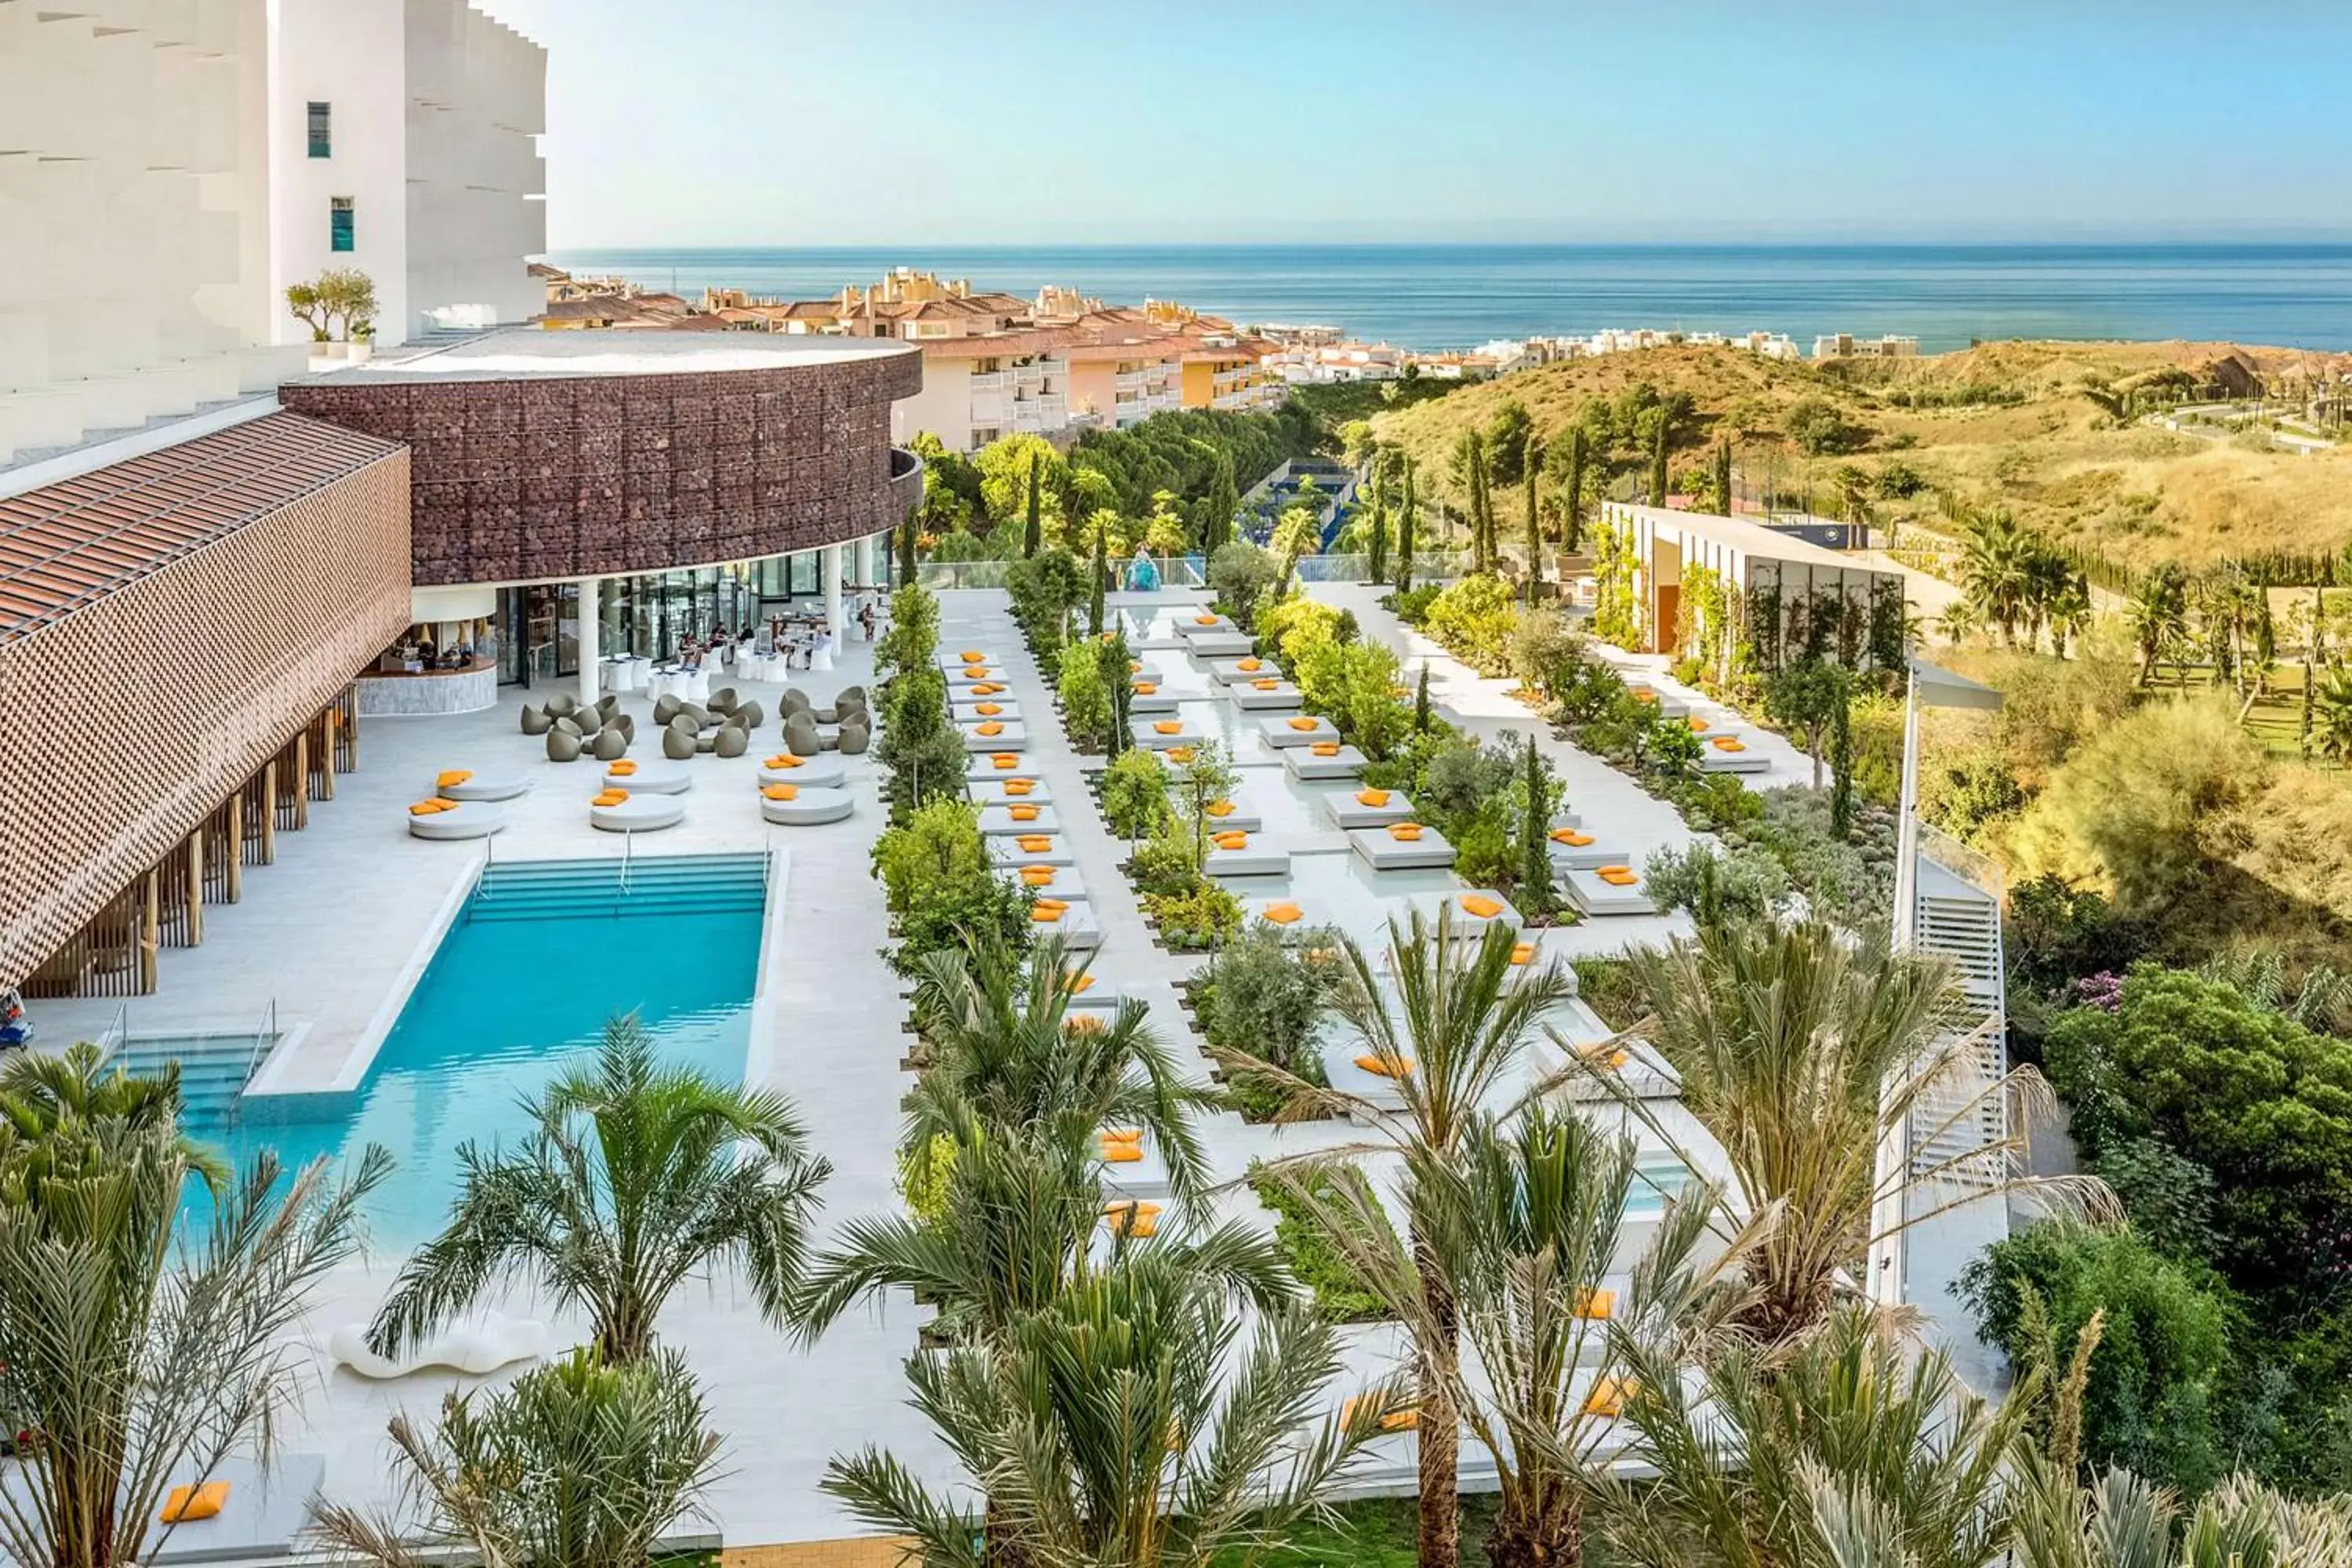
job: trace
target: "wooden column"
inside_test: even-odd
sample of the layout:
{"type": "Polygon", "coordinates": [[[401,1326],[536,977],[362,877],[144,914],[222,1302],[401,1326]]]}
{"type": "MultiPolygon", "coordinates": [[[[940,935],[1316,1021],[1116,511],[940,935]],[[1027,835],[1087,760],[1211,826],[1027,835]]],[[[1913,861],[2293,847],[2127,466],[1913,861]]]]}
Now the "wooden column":
{"type": "Polygon", "coordinates": [[[309,732],[306,729],[295,739],[293,765],[294,776],[291,796],[293,806],[293,825],[298,830],[307,827],[308,805],[310,795],[309,732]]]}
{"type": "Polygon", "coordinates": [[[246,810],[243,788],[232,798],[226,822],[226,901],[236,903],[241,900],[244,820],[246,810]]]}
{"type": "Polygon", "coordinates": [[[278,763],[274,756],[264,767],[262,776],[263,809],[260,814],[262,862],[266,864],[274,863],[275,851],[278,763]]]}
{"type": "Polygon", "coordinates": [[[189,946],[200,946],[204,939],[204,906],[205,828],[201,825],[186,842],[188,901],[187,916],[187,939],[189,946]]]}
{"type": "Polygon", "coordinates": [[[143,878],[142,907],[140,915],[138,958],[138,994],[152,994],[158,984],[158,956],[161,936],[161,871],[152,870],[143,878]]]}
{"type": "Polygon", "coordinates": [[[323,711],[316,725],[320,739],[318,773],[320,781],[319,798],[331,800],[335,795],[336,765],[336,710],[331,707],[323,711]]]}

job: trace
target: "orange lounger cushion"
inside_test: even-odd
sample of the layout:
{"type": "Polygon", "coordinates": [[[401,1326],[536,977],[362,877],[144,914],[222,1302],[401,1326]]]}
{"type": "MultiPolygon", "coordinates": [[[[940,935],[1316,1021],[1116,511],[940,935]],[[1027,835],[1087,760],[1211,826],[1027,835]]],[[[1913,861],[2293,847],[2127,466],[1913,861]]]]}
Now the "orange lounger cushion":
{"type": "Polygon", "coordinates": [[[1086,973],[1070,976],[1069,989],[1073,994],[1083,994],[1096,984],[1095,977],[1086,973]]]}
{"type": "Polygon", "coordinates": [[[1378,1076],[1394,1079],[1409,1075],[1412,1070],[1412,1063],[1410,1058],[1389,1059],[1370,1053],[1354,1058],[1354,1064],[1365,1072],[1378,1076]]]}
{"type": "MultiPolygon", "coordinates": [[[[1130,659],[1129,664],[1130,674],[1139,673],[1142,668],[1142,661],[1139,659],[1130,659]]],[[[1103,640],[1107,642],[1112,639],[1110,634],[1106,634],[1103,640]]]]}
{"type": "MultiPolygon", "coordinates": [[[[609,763],[606,770],[610,774],[625,777],[634,775],[637,769],[637,763],[627,759],[621,759],[609,763]]],[[[790,757],[780,762],[772,760],[771,765],[798,766],[802,760],[796,757],[790,757]]]]}
{"type": "Polygon", "coordinates": [[[1537,948],[1533,942],[1523,942],[1514,944],[1510,961],[1514,966],[1524,966],[1529,964],[1535,957],[1537,948]]]}
{"type": "MultiPolygon", "coordinates": [[[[803,766],[803,759],[784,752],[764,760],[763,766],[771,770],[783,771],[803,766]]],[[[616,763],[609,771],[618,772],[619,766],[616,763]]]]}
{"type": "Polygon", "coordinates": [[[1461,907],[1469,914],[1480,920],[1490,920],[1502,913],[1505,906],[1497,900],[1481,894],[1464,895],[1460,900],[1461,907]]]}
{"type": "Polygon", "coordinates": [[[965,650],[960,653],[960,659],[965,664],[984,664],[987,657],[983,652],[976,650],[965,650]]]}
{"type": "Polygon", "coordinates": [[[765,798],[775,801],[785,802],[796,800],[799,791],[798,786],[787,784],[774,784],[763,787],[762,794],[765,798]]]}
{"type": "Polygon", "coordinates": [[[1574,1294],[1572,1309],[1575,1317],[1603,1321],[1612,1317],[1617,1292],[1608,1288],[1580,1288],[1574,1294]]]}
{"type": "Polygon", "coordinates": [[[1221,617],[1213,615],[1203,615],[1194,617],[1194,624],[1202,626],[1213,626],[1218,625],[1221,617]]]}
{"type": "Polygon", "coordinates": [[[1356,798],[1359,803],[1366,807],[1377,809],[1385,807],[1391,799],[1389,791],[1379,789],[1366,789],[1357,793],[1356,798]]]}
{"type": "Polygon", "coordinates": [[[1003,713],[1003,705],[992,702],[984,702],[977,705],[976,711],[984,718],[993,717],[1003,713]]]}
{"type": "Polygon", "coordinates": [[[1704,733],[1709,727],[1708,721],[1695,715],[1686,718],[1686,723],[1692,733],[1704,733]]]}
{"type": "Polygon", "coordinates": [[[1339,754],[1340,747],[1338,742],[1316,742],[1309,748],[1311,754],[1320,757],[1335,757],[1339,754]]]}
{"type": "Polygon", "coordinates": [[[1135,1163],[1143,1161],[1143,1152],[1138,1144],[1113,1141],[1107,1138],[1098,1140],[1100,1157],[1108,1163],[1135,1163]]]}
{"type": "Polygon", "coordinates": [[[1169,749],[1165,754],[1172,762],[1180,763],[1188,763],[1193,760],[1195,754],[1193,749],[1188,746],[1180,746],[1169,749]]]}
{"type": "Polygon", "coordinates": [[[438,814],[453,809],[456,804],[436,797],[415,803],[408,808],[409,814],[415,816],[423,816],[438,814]]]}
{"type": "Polygon", "coordinates": [[[1639,1391],[1639,1380],[1631,1376],[1604,1375],[1598,1381],[1583,1407],[1586,1414],[1613,1420],[1622,1415],[1626,1401],[1639,1391]]]}
{"type": "Polygon", "coordinates": [[[1001,693],[1004,689],[1001,684],[982,682],[972,687],[971,691],[975,696],[992,696],[1001,693]]]}
{"type": "Polygon", "coordinates": [[[1053,847],[1050,837],[1043,835],[1021,835],[1016,837],[1018,847],[1024,853],[1039,854],[1047,852],[1053,847]]]}
{"type": "Polygon", "coordinates": [[[1149,1237],[1156,1235],[1156,1220],[1162,1208],[1158,1204],[1136,1200],[1121,1200],[1106,1205],[1103,1211],[1104,1222],[1115,1232],[1137,1237],[1149,1237]]]}
{"type": "Polygon", "coordinates": [[[1274,923],[1284,925],[1294,923],[1303,918],[1303,911],[1297,903],[1285,900],[1269,904],[1262,912],[1262,918],[1274,923]]]}
{"type": "Polygon", "coordinates": [[[159,1517],[161,1522],[173,1524],[207,1520],[216,1517],[223,1511],[232,1483],[224,1479],[215,1479],[197,1485],[179,1485],[170,1490],[159,1517]]]}
{"type": "Polygon", "coordinates": [[[1578,1052],[1580,1058],[1587,1064],[1613,1071],[1622,1068],[1629,1058],[1627,1052],[1607,1041],[1601,1041],[1580,1047],[1578,1052]]]}
{"type": "Polygon", "coordinates": [[[1394,840],[1401,842],[1418,842],[1423,836],[1423,828],[1419,823],[1402,822],[1390,825],[1388,830],[1394,840]]]}
{"type": "Polygon", "coordinates": [[[1239,660],[1236,667],[1240,672],[1254,674],[1263,668],[1263,661],[1257,658],[1252,657],[1239,660]]]}
{"type": "Polygon", "coordinates": [[[1055,923],[1066,911],[1066,906],[1054,906],[1042,902],[1031,910],[1031,920],[1036,923],[1055,923]]]}
{"type": "Polygon", "coordinates": [[[1132,689],[1135,694],[1148,696],[1156,694],[1159,686],[1154,682],[1139,680],[1132,683],[1132,689]]]}
{"type": "Polygon", "coordinates": [[[1633,695],[1637,701],[1651,704],[1656,703],[1658,700],[1657,695],[1654,691],[1644,689],[1633,691],[1633,695]]]}
{"type": "Polygon", "coordinates": [[[988,721],[977,725],[975,732],[981,736],[992,738],[1003,733],[1005,727],[1003,723],[995,721],[988,721]]]}
{"type": "Polygon", "coordinates": [[[1553,841],[1570,847],[1588,847],[1595,842],[1594,837],[1569,827],[1561,827],[1550,830],[1549,837],[1553,841]]]}
{"type": "Polygon", "coordinates": [[[1262,678],[1252,681],[1254,689],[1263,691],[1269,691],[1277,689],[1280,684],[1279,679],[1273,678],[1262,678]]]}
{"type": "Polygon", "coordinates": [[[437,787],[453,787],[464,784],[474,776],[470,770],[447,770],[437,774],[436,782],[437,787]]]}
{"type": "Polygon", "coordinates": [[[1235,808],[1230,800],[1220,800],[1210,803],[1205,809],[1210,817],[1222,818],[1232,816],[1235,808]]]}
{"type": "Polygon", "coordinates": [[[627,791],[613,787],[601,792],[592,798],[592,805],[599,806],[614,806],[624,803],[630,797],[627,791]]]}
{"type": "MultiPolygon", "coordinates": [[[[1415,1406],[1387,1410],[1377,1419],[1377,1430],[1385,1433],[1418,1431],[1422,1413],[1415,1406]]],[[[1340,1413],[1342,1426],[1352,1424],[1362,1405],[1361,1397],[1350,1397],[1344,1402],[1340,1413]]]]}
{"type": "Polygon", "coordinates": [[[1007,782],[1003,787],[1007,795],[1016,797],[1028,795],[1034,792],[1035,781],[1024,779],[1017,779],[1007,782]]]}
{"type": "Polygon", "coordinates": [[[1249,837],[1243,831],[1230,831],[1216,834],[1212,841],[1218,849],[1236,850],[1247,847],[1249,837]]]}
{"type": "Polygon", "coordinates": [[[1303,715],[1291,717],[1287,721],[1288,727],[1294,731],[1304,732],[1313,731],[1319,728],[1321,722],[1316,718],[1303,715]]]}
{"type": "Polygon", "coordinates": [[[996,753],[992,756],[992,766],[998,770],[1011,770],[1018,765],[1018,756],[1013,753],[996,753]]]}
{"type": "Polygon", "coordinates": [[[1630,870],[1602,870],[1596,874],[1601,880],[1616,887],[1633,887],[1639,884],[1640,878],[1630,870]]]}
{"type": "Polygon", "coordinates": [[[1098,1136],[1107,1141],[1124,1143],[1139,1143],[1144,1136],[1144,1131],[1139,1127],[1112,1127],[1100,1130],[1098,1136]]]}
{"type": "Polygon", "coordinates": [[[1631,875],[1632,867],[1622,864],[1613,864],[1596,868],[1597,874],[1605,877],[1612,875],[1631,875]]]}
{"type": "Polygon", "coordinates": [[[1041,807],[1032,805],[1013,805],[1009,807],[1010,816],[1016,821],[1033,821],[1038,818],[1041,807]]]}
{"type": "Polygon", "coordinates": [[[964,673],[977,680],[985,680],[991,674],[991,669],[983,665],[968,666],[964,673]]]}
{"type": "Polygon", "coordinates": [[[1055,878],[1055,868],[1044,866],[1025,866],[1020,868],[1019,875],[1024,884],[1034,887],[1048,886],[1055,878]]]}
{"type": "Polygon", "coordinates": [[[1172,720],[1156,721],[1153,726],[1155,732],[1165,735],[1174,735],[1181,732],[1182,725],[1181,721],[1172,720]]]}
{"type": "Polygon", "coordinates": [[[1743,752],[1747,749],[1743,742],[1734,737],[1718,737],[1711,742],[1718,752],[1728,753],[1743,752]]]}

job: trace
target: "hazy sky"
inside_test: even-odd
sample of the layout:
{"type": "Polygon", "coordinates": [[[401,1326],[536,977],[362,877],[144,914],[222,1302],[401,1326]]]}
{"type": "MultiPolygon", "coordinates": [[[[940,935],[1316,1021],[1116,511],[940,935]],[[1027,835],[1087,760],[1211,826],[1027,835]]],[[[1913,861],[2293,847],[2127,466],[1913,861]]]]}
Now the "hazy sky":
{"type": "Polygon", "coordinates": [[[2352,234],[2352,5],[2339,0],[1617,0],[1613,4],[1284,0],[1107,0],[1022,4],[1000,0],[476,0],[550,47],[548,162],[551,246],[1812,238],[2342,237],[2352,234]]]}

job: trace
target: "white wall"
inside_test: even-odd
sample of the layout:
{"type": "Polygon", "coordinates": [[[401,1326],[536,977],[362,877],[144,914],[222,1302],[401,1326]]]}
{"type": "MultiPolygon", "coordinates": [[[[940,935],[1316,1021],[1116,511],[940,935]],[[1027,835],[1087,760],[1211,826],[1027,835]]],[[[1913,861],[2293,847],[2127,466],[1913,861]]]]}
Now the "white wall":
{"type": "MultiPolygon", "coordinates": [[[[543,164],[533,139],[544,130],[544,50],[460,0],[274,0],[270,104],[274,208],[278,217],[272,271],[277,291],[331,266],[355,266],[374,280],[381,308],[375,329],[379,344],[397,344],[435,325],[484,326],[526,320],[542,309],[543,292],[527,274],[529,258],[544,251],[543,164]],[[331,105],[332,153],[326,160],[308,157],[307,107],[314,99],[331,105]],[[348,254],[331,251],[330,205],[336,195],[355,200],[355,248],[348,254]]],[[[277,330],[281,342],[304,342],[309,331],[280,310],[277,330]]]]}
{"type": "MultiPolygon", "coordinates": [[[[922,390],[916,395],[895,402],[892,411],[892,440],[902,447],[918,433],[927,431],[938,437],[949,452],[967,453],[972,450],[971,394],[969,382],[972,360],[925,356],[922,390]]],[[[1009,405],[1010,393],[1003,396],[1009,405]]]]}
{"type": "Polygon", "coordinates": [[[0,467],[222,403],[273,385],[286,362],[267,352],[267,206],[262,106],[266,32],[263,0],[192,0],[166,6],[138,0],[91,0],[67,9],[37,0],[0,0],[0,467]]]}

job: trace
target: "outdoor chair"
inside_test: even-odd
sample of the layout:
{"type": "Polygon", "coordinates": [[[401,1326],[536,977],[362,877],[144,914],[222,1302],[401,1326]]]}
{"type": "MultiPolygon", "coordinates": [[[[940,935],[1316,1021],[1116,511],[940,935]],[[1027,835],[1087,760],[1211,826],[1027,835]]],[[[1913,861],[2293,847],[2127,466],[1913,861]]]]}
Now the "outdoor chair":
{"type": "Polygon", "coordinates": [[[869,731],[858,715],[845,720],[840,726],[837,742],[839,751],[845,754],[854,755],[866,752],[869,743],[869,731]]]}
{"type": "Polygon", "coordinates": [[[524,702],[520,707],[520,718],[521,732],[529,737],[546,734],[551,730],[553,721],[541,707],[524,702]]]}
{"type": "Polygon", "coordinates": [[[582,736],[583,730],[573,716],[568,714],[555,719],[552,726],[554,732],[564,734],[576,740],[582,736]]]}
{"type": "Polygon", "coordinates": [[[663,728],[662,747],[664,757],[673,761],[688,761],[695,757],[698,751],[696,734],[690,730],[683,730],[673,724],[663,728]]]}
{"type": "Polygon", "coordinates": [[[619,726],[610,726],[599,731],[590,750],[596,760],[607,762],[617,760],[625,755],[631,739],[623,733],[619,726]]]}
{"type": "Polygon", "coordinates": [[[764,719],[764,710],[757,700],[747,700],[740,704],[730,716],[740,721],[748,729],[755,731],[764,719]]]}
{"type": "Polygon", "coordinates": [[[559,691],[551,694],[545,704],[546,710],[551,717],[560,718],[572,713],[579,706],[575,697],[570,692],[559,691]]]}
{"type": "Polygon", "coordinates": [[[750,731],[742,726],[730,723],[719,727],[713,739],[713,753],[721,758],[740,757],[747,754],[750,744],[750,731]]]}
{"type": "Polygon", "coordinates": [[[674,695],[665,694],[656,700],[653,712],[654,722],[658,726],[667,726],[684,707],[683,701],[674,695]]]}
{"type": "Polygon", "coordinates": [[[549,731],[545,744],[550,762],[571,763],[578,761],[582,754],[582,743],[576,731],[568,732],[561,728],[549,731]]]}
{"type": "Polygon", "coordinates": [[[722,687],[711,694],[706,704],[710,712],[723,716],[733,711],[738,706],[738,694],[733,687],[722,687]]]}
{"type": "Polygon", "coordinates": [[[782,727],[788,750],[795,756],[814,756],[820,754],[824,748],[814,720],[805,710],[787,713],[782,727]]]}

